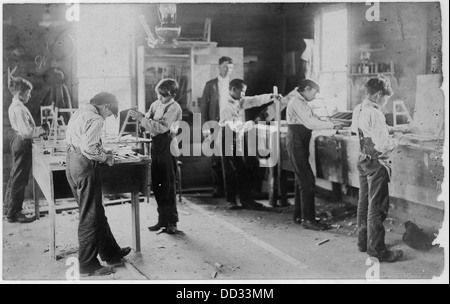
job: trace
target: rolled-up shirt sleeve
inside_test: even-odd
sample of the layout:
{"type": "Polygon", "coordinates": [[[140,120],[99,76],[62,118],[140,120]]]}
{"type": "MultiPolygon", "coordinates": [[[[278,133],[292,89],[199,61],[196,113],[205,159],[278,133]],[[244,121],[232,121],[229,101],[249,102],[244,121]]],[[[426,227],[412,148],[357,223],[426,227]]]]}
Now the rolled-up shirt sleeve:
{"type": "Polygon", "coordinates": [[[165,133],[170,130],[174,130],[177,128],[178,122],[181,118],[181,114],[176,107],[170,107],[166,112],[161,119],[157,121],[150,118],[142,118],[140,122],[142,127],[143,127],[148,131],[155,135],[165,133]]]}
{"type": "Polygon", "coordinates": [[[372,129],[371,132],[371,137],[374,144],[375,149],[383,154],[388,154],[394,150],[398,145],[399,141],[396,139],[389,136],[389,130],[387,124],[386,126],[385,118],[382,112],[376,113],[372,112],[370,115],[372,129]]]}
{"type": "Polygon", "coordinates": [[[105,162],[107,157],[103,150],[103,146],[101,140],[101,132],[103,125],[103,121],[101,117],[91,119],[87,122],[85,131],[82,135],[80,139],[80,147],[81,153],[89,159],[101,162],[105,162]]]}

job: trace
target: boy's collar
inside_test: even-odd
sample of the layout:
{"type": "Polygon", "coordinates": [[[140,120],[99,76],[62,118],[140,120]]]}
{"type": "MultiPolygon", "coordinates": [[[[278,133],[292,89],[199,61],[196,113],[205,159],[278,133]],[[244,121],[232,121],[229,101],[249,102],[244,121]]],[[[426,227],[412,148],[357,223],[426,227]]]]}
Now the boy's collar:
{"type": "Polygon", "coordinates": [[[97,107],[95,105],[91,104],[86,104],[85,109],[93,111],[94,113],[101,116],[99,111],[97,107]]]}
{"type": "Polygon", "coordinates": [[[381,108],[380,107],[377,103],[373,101],[368,98],[367,97],[364,101],[364,105],[368,106],[372,106],[377,109],[381,108]]]}
{"type": "Polygon", "coordinates": [[[23,104],[23,103],[19,98],[18,96],[13,96],[13,98],[12,102],[14,103],[23,104]]]}
{"type": "Polygon", "coordinates": [[[307,102],[307,101],[303,95],[302,95],[300,91],[296,90],[297,93],[302,100],[303,101],[307,102]]]}

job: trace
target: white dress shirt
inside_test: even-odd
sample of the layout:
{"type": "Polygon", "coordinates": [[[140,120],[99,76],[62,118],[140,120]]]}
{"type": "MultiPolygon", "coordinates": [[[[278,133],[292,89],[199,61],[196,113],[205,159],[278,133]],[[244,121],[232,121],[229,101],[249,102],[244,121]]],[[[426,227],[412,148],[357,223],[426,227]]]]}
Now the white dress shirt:
{"type": "MultiPolygon", "coordinates": [[[[222,77],[219,74],[218,79],[219,101],[219,110],[223,108],[227,103],[230,95],[229,94],[230,90],[229,89],[229,79],[227,76],[226,78],[222,77]]],[[[221,116],[220,119],[221,120],[222,120],[221,116]]],[[[218,112],[221,113],[221,112],[222,111],[218,112]]]]}
{"type": "Polygon", "coordinates": [[[89,159],[101,162],[105,162],[107,158],[106,154],[104,153],[101,138],[101,131],[103,127],[104,120],[99,114],[95,106],[88,104],[83,108],[76,111],[69,120],[66,133],[66,140],[67,144],[80,148],[81,153],[89,159]]]}
{"type": "Polygon", "coordinates": [[[14,97],[10,106],[8,110],[9,119],[12,129],[24,139],[30,139],[38,137],[43,133],[42,127],[37,127],[33,118],[28,108],[18,98],[14,97]]]}
{"type": "Polygon", "coordinates": [[[261,95],[244,97],[240,100],[236,100],[229,95],[227,103],[221,109],[221,119],[218,125],[223,126],[227,125],[235,132],[243,132],[247,131],[253,127],[253,122],[251,121],[244,123],[242,117],[243,111],[241,111],[249,108],[261,106],[270,102],[271,100],[271,94],[263,94],[261,95]]]}
{"type": "Polygon", "coordinates": [[[333,129],[335,125],[331,122],[326,122],[319,119],[313,112],[307,101],[304,98],[298,91],[290,92],[288,96],[286,96],[288,100],[287,113],[287,125],[294,125],[298,124],[303,125],[307,128],[311,130],[320,130],[333,129]]]}
{"type": "MultiPolygon", "coordinates": [[[[236,150],[238,154],[244,152],[243,146],[244,142],[244,133],[250,130],[254,127],[254,122],[250,121],[244,122],[242,117],[244,109],[261,106],[271,101],[271,94],[264,94],[260,95],[248,97],[244,97],[239,100],[235,100],[230,94],[228,100],[224,107],[221,108],[221,120],[219,123],[220,127],[229,126],[233,132],[237,133],[236,144],[236,150]]],[[[223,142],[219,141],[219,149],[221,146],[223,142]]]]}
{"type": "Polygon", "coordinates": [[[395,149],[398,144],[398,140],[389,136],[389,127],[387,126],[385,117],[383,113],[376,104],[367,99],[365,99],[362,103],[357,105],[353,111],[351,131],[358,134],[358,128],[362,130],[364,137],[370,137],[375,146],[373,147],[383,155],[387,155],[395,149]]]}

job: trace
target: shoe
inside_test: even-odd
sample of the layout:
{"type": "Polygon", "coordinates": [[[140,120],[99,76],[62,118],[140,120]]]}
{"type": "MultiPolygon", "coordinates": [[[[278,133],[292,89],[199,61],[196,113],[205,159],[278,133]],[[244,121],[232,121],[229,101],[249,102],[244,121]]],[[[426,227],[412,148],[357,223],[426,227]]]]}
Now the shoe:
{"type": "Polygon", "coordinates": [[[158,222],[156,225],[148,227],[148,230],[151,231],[158,231],[163,228],[166,228],[167,226],[168,225],[164,225],[158,222]]]}
{"type": "Polygon", "coordinates": [[[35,221],[35,218],[33,217],[29,217],[31,218],[24,216],[26,215],[21,214],[20,215],[13,218],[7,218],[7,221],[10,223],[16,223],[14,222],[21,223],[30,223],[35,221]]]}
{"type": "Polygon", "coordinates": [[[175,234],[177,231],[177,225],[175,224],[169,223],[166,229],[166,232],[169,234],[175,234]]]}
{"type": "Polygon", "coordinates": [[[228,206],[229,204],[229,209],[232,210],[236,210],[241,208],[237,203],[235,200],[227,200],[228,206]]]}
{"type": "Polygon", "coordinates": [[[121,257],[125,257],[126,256],[131,252],[131,248],[129,247],[123,247],[125,248],[121,248],[119,253],[121,257]]]}
{"type": "Polygon", "coordinates": [[[245,208],[253,208],[251,209],[257,208],[255,209],[259,208],[261,208],[265,207],[261,204],[255,201],[243,201],[245,202],[241,202],[242,207],[245,208]]]}
{"type": "Polygon", "coordinates": [[[80,270],[80,276],[84,277],[93,276],[102,276],[109,275],[115,272],[113,267],[105,266],[107,267],[102,266],[101,267],[95,270],[91,271],[87,271],[85,272],[80,270]]]}
{"type": "Polygon", "coordinates": [[[389,251],[391,250],[386,250],[386,252],[380,257],[378,257],[378,259],[380,263],[383,262],[391,263],[395,262],[399,260],[403,257],[403,251],[401,250],[395,250],[389,251]]]}
{"type": "Polygon", "coordinates": [[[302,224],[302,222],[301,218],[295,218],[294,221],[294,223],[298,224],[302,224]]]}
{"type": "Polygon", "coordinates": [[[367,244],[366,246],[362,245],[361,246],[358,242],[358,250],[363,253],[367,252],[367,244]]]}
{"type": "Polygon", "coordinates": [[[329,229],[328,225],[321,223],[318,221],[303,220],[302,222],[302,226],[306,229],[318,231],[322,231],[328,229],[329,229]]]}
{"type": "Polygon", "coordinates": [[[288,202],[283,202],[282,204],[281,202],[279,206],[282,207],[288,207],[292,205],[288,202]]]}
{"type": "Polygon", "coordinates": [[[110,266],[118,266],[123,265],[123,263],[122,258],[126,256],[131,252],[131,248],[129,247],[124,247],[126,248],[121,248],[117,256],[117,257],[107,260],[106,259],[106,263],[110,266]]]}
{"type": "Polygon", "coordinates": [[[123,266],[124,264],[123,260],[121,259],[123,258],[116,258],[106,261],[107,265],[111,267],[116,267],[123,266]]]}

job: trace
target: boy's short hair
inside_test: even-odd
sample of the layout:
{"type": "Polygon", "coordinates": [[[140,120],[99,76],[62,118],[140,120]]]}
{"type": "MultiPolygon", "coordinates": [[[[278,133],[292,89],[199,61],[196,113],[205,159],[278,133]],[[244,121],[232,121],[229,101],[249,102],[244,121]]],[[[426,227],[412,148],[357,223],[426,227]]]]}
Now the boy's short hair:
{"type": "Polygon", "coordinates": [[[19,77],[14,77],[9,80],[8,87],[9,90],[12,95],[16,95],[18,93],[22,94],[26,92],[28,90],[32,90],[33,88],[32,83],[27,80],[23,78],[19,77]]]}
{"type": "Polygon", "coordinates": [[[156,87],[156,91],[161,95],[164,97],[170,96],[174,97],[178,94],[179,86],[176,80],[169,78],[165,78],[160,80],[156,87]]]}
{"type": "Polygon", "coordinates": [[[389,96],[393,95],[393,91],[391,87],[390,80],[385,77],[381,75],[378,76],[374,77],[373,77],[368,80],[365,85],[365,89],[367,94],[371,95],[376,94],[376,93],[381,91],[382,95],[385,96],[389,96]]]}
{"type": "Polygon", "coordinates": [[[101,92],[97,94],[90,100],[90,104],[95,105],[101,105],[110,104],[110,106],[111,110],[115,117],[117,117],[118,113],[118,102],[117,98],[113,94],[105,92],[101,92]]]}
{"type": "Polygon", "coordinates": [[[239,90],[243,89],[246,84],[244,80],[240,79],[233,79],[229,84],[229,89],[232,90],[234,88],[239,90]]]}
{"type": "Polygon", "coordinates": [[[299,92],[303,92],[308,86],[312,89],[315,89],[319,94],[320,90],[320,87],[318,83],[311,79],[304,79],[300,81],[298,85],[298,90],[299,92]]]}
{"type": "Polygon", "coordinates": [[[228,62],[229,64],[233,64],[232,58],[226,56],[222,56],[219,60],[219,65],[220,65],[224,62],[228,62]]]}

